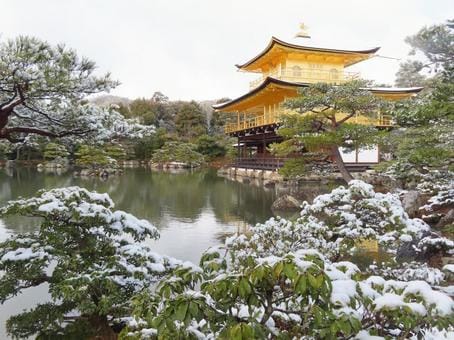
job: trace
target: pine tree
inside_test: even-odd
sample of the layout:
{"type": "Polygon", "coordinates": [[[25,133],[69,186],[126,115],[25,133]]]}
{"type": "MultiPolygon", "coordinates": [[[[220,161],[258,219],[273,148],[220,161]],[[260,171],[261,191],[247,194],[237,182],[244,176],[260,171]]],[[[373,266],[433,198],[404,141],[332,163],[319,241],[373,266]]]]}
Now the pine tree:
{"type": "Polygon", "coordinates": [[[45,148],[44,151],[44,158],[47,160],[53,160],[59,157],[63,158],[68,156],[70,154],[69,153],[64,145],[59,144],[55,143],[48,143],[45,148]]]}
{"type": "MultiPolygon", "coordinates": [[[[354,81],[340,85],[333,85],[322,83],[314,84],[299,90],[299,96],[284,103],[287,108],[297,110],[299,114],[289,114],[284,117],[284,122],[278,133],[285,138],[283,143],[273,145],[272,150],[279,154],[291,154],[297,152],[309,152],[328,155],[336,165],[345,181],[349,181],[353,178],[345,166],[338,147],[360,148],[374,144],[378,131],[375,127],[355,124],[353,119],[358,116],[368,117],[375,119],[379,110],[383,105],[380,100],[364,88],[367,84],[363,81],[354,81]]],[[[314,160],[312,155],[310,161],[314,160]]]]}
{"type": "MultiPolygon", "coordinates": [[[[408,167],[413,167],[426,173],[428,167],[437,168],[444,167],[453,170],[454,148],[454,139],[452,133],[454,129],[454,102],[452,96],[454,92],[454,27],[450,21],[446,24],[436,25],[423,28],[413,36],[407,38],[406,42],[410,44],[413,54],[417,52],[424,56],[423,60],[412,61],[406,62],[420,65],[420,70],[428,70],[432,77],[427,79],[425,83],[426,87],[424,95],[415,100],[405,101],[396,105],[393,112],[394,118],[403,129],[397,131],[389,141],[396,160],[402,165],[394,169],[404,169],[408,172],[408,167]]],[[[416,72],[409,77],[415,78],[420,77],[420,73],[416,72]]],[[[399,73],[395,76],[399,77],[399,73]]]]}
{"type": "Polygon", "coordinates": [[[202,110],[198,104],[194,101],[189,102],[185,102],[181,103],[176,114],[175,119],[175,124],[177,132],[180,136],[188,140],[199,136],[207,132],[207,126],[205,118],[202,110]]]}
{"type": "Polygon", "coordinates": [[[136,123],[131,129],[122,115],[105,108],[96,107],[87,103],[86,96],[110,90],[118,85],[118,81],[113,81],[109,74],[98,77],[93,74],[96,67],[94,62],[85,58],[80,58],[75,51],[62,45],[53,46],[46,42],[33,37],[21,36],[15,39],[0,43],[0,138],[16,143],[25,141],[29,135],[35,135],[53,138],[57,137],[76,136],[81,139],[92,138],[100,138],[109,139],[122,134],[126,135],[139,127],[136,123]]]}

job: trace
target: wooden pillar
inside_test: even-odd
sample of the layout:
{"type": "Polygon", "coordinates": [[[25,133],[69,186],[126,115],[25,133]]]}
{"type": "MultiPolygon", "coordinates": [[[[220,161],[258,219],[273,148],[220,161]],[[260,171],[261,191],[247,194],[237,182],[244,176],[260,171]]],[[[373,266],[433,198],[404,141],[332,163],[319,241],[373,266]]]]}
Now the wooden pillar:
{"type": "Polygon", "coordinates": [[[241,137],[237,136],[237,153],[236,168],[238,168],[240,159],[240,138],[241,137]]]}
{"type": "Polygon", "coordinates": [[[263,155],[261,156],[265,157],[266,156],[266,152],[267,152],[266,150],[266,146],[265,133],[263,133],[263,141],[262,139],[263,145],[263,155]]]}

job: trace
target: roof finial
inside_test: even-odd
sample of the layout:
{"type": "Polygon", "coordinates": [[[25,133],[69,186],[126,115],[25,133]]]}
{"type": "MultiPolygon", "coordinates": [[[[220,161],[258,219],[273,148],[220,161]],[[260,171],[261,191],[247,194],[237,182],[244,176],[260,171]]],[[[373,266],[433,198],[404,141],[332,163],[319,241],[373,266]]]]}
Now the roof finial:
{"type": "Polygon", "coordinates": [[[307,31],[308,30],[308,26],[303,23],[300,23],[300,30],[295,36],[295,38],[299,37],[300,38],[311,38],[307,31]]]}

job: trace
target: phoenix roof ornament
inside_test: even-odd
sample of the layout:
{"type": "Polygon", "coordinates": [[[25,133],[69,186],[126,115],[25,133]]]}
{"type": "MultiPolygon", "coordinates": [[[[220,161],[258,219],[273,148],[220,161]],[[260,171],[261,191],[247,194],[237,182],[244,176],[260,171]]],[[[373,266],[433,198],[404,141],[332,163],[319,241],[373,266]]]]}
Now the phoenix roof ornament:
{"type": "Polygon", "coordinates": [[[308,33],[308,26],[303,23],[300,23],[300,30],[295,36],[295,38],[311,38],[309,34],[308,33]]]}

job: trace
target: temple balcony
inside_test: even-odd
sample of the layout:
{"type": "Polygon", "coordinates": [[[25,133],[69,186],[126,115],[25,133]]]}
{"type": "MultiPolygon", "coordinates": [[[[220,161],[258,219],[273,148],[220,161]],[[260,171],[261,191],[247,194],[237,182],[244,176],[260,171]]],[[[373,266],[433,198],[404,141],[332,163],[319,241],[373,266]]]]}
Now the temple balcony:
{"type": "Polygon", "coordinates": [[[257,87],[268,77],[273,77],[273,78],[290,82],[313,83],[325,82],[326,83],[339,84],[361,78],[359,72],[352,72],[342,71],[335,69],[330,70],[302,68],[298,66],[295,66],[290,68],[276,70],[270,73],[263,74],[260,78],[250,82],[250,89],[253,89],[257,87]]]}
{"type": "MultiPolygon", "coordinates": [[[[252,131],[258,128],[263,127],[281,124],[282,120],[281,118],[284,114],[288,114],[288,111],[281,109],[280,110],[270,111],[262,115],[245,115],[235,123],[227,123],[224,128],[225,134],[234,134],[238,132],[242,132],[252,131]]],[[[358,124],[373,126],[385,128],[394,126],[391,116],[377,113],[376,117],[369,117],[358,115],[349,119],[348,122],[358,124]]],[[[336,116],[338,120],[342,119],[344,115],[340,114],[336,116]]]]}

